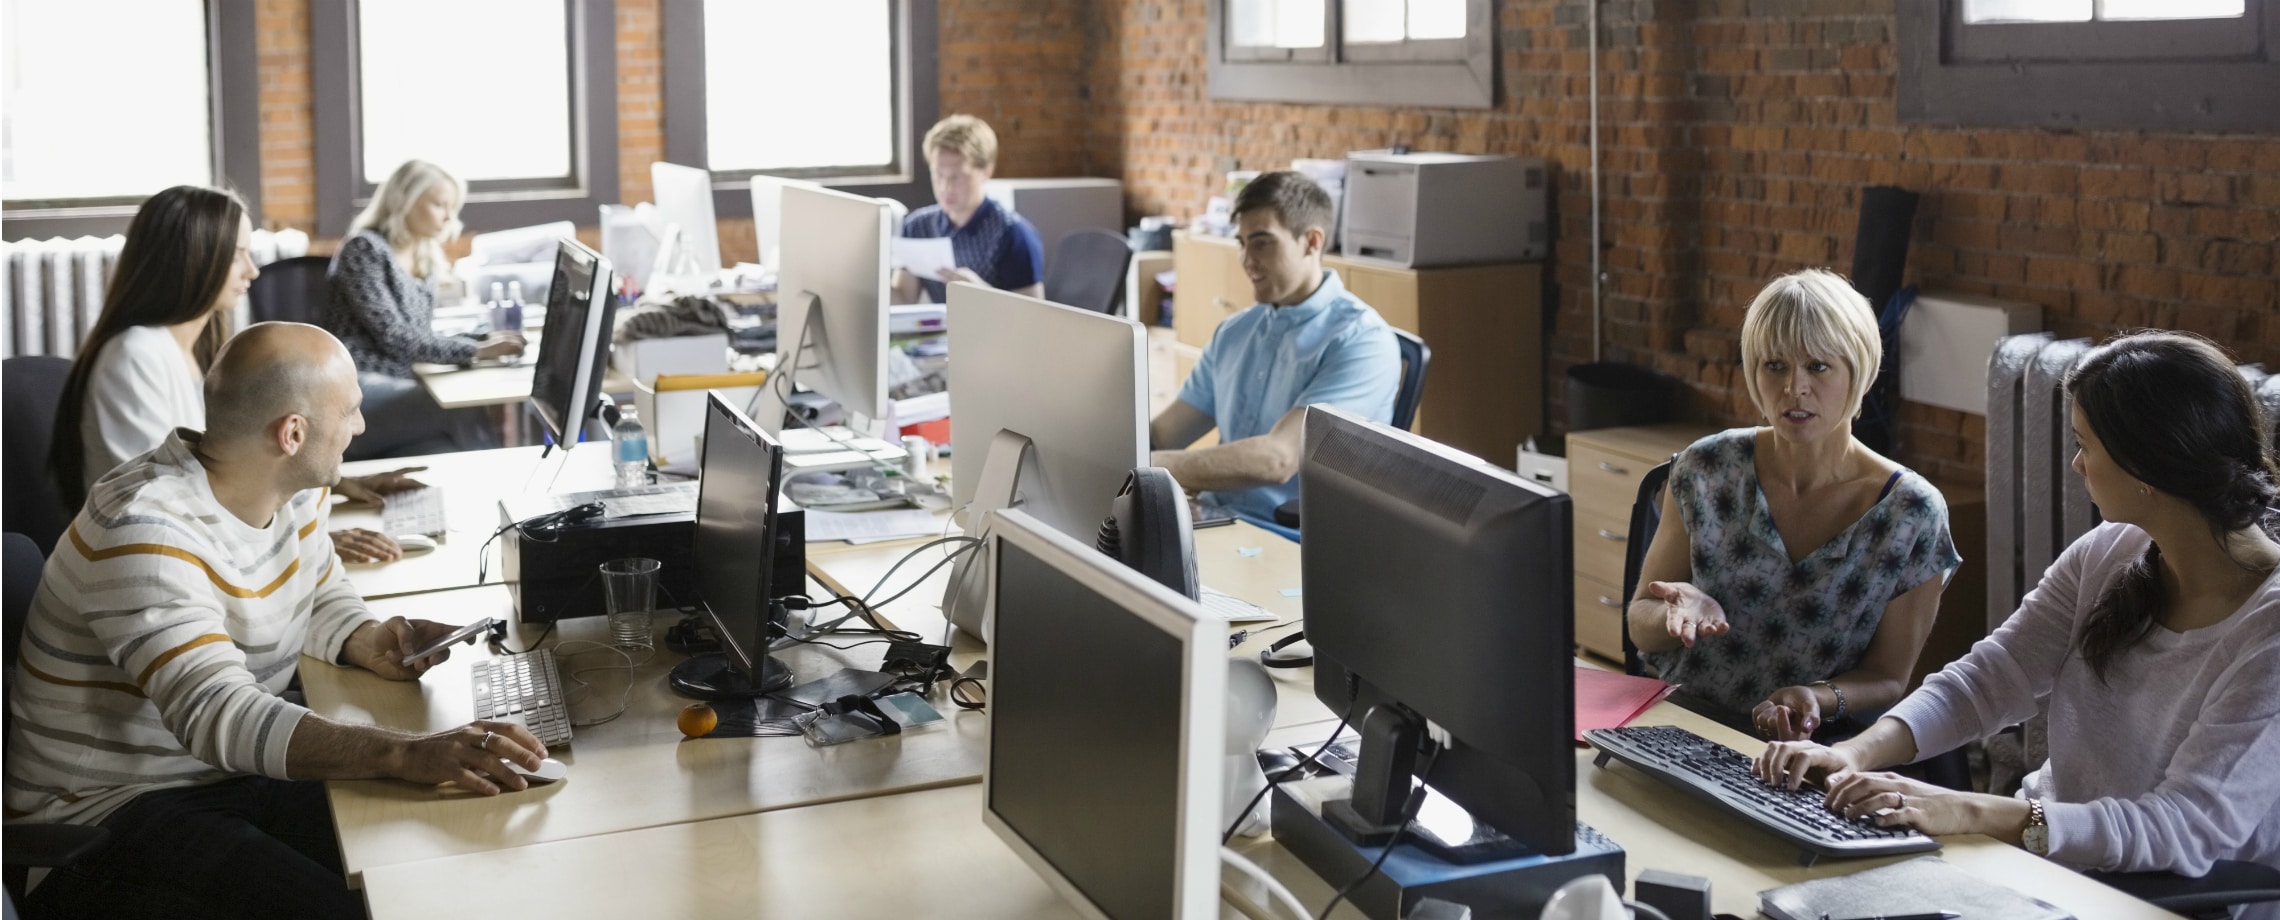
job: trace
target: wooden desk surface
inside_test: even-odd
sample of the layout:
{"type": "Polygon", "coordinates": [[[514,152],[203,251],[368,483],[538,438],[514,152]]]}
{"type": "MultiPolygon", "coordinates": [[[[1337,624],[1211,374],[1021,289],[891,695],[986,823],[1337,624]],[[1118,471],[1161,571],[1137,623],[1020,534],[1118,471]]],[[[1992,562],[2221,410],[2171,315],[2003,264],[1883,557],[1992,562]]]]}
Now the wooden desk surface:
{"type": "MultiPolygon", "coordinates": [[[[672,916],[681,917],[787,916],[1057,918],[1076,914],[981,823],[982,788],[966,784],[372,869],[366,876],[368,906],[378,920],[452,912],[516,911],[554,917],[672,916]]],[[[1755,917],[1759,890],[1886,865],[1894,859],[1827,861],[1811,869],[1796,865],[1794,850],[1761,833],[1737,825],[1688,796],[1626,768],[1593,769],[1590,749],[1578,749],[1578,816],[1627,848],[1627,883],[1648,867],[1712,878],[1715,910],[1755,917]]],[[[1975,835],[1944,839],[1943,858],[1976,876],[2032,894],[2083,918],[2170,918],[2174,916],[2006,844],[1975,835]]],[[[1238,842],[1236,848],[1283,882],[1311,910],[1319,910],[1335,889],[1269,837],[1238,842]]],[[[1666,702],[1641,718],[1642,723],[1678,724],[1728,743],[1756,743],[1666,702]]],[[[1279,730],[1270,744],[1318,743],[1328,724],[1279,730]]],[[[1226,884],[1255,903],[1264,901],[1260,885],[1229,874],[1226,884]]],[[[1363,916],[1348,904],[1335,914],[1343,919],[1363,916]]]]}
{"type": "MultiPolygon", "coordinates": [[[[536,333],[529,335],[523,357],[514,364],[489,363],[473,366],[422,363],[414,365],[414,375],[439,406],[446,410],[521,403],[531,395],[540,340],[536,333]]],[[[613,366],[606,369],[602,384],[604,393],[627,393],[633,390],[633,382],[613,366]]]]}
{"type": "MultiPolygon", "coordinates": [[[[412,466],[428,467],[413,478],[443,489],[448,531],[434,551],[382,564],[347,564],[348,578],[366,598],[373,599],[474,586],[485,540],[499,526],[497,498],[511,495],[610,488],[614,480],[607,446],[590,444],[574,450],[553,452],[542,460],[540,447],[523,447],[344,463],[343,475],[365,475],[412,466]]],[[[379,531],[382,527],[380,510],[367,505],[336,501],[327,527],[337,530],[358,527],[379,531]]],[[[500,578],[499,546],[494,542],[487,552],[489,579],[500,578]]]]}
{"type": "MultiPolygon", "coordinates": [[[[575,741],[553,754],[571,768],[567,782],[487,798],[389,780],[334,782],[327,786],[351,884],[367,869],[380,866],[954,783],[972,783],[981,773],[985,719],[937,699],[946,722],[901,736],[816,749],[801,738],[707,739],[684,742],[674,720],[686,701],[665,688],[666,674],[680,656],[662,651],[636,670],[627,711],[610,723],[577,727],[575,741]]],[[[301,678],[312,710],[328,718],[414,731],[442,731],[470,721],[469,662],[490,652],[464,645],[418,683],[389,682],[365,672],[303,659],[301,678]]],[[[392,598],[372,603],[375,613],[455,622],[510,614],[507,589],[495,585],[455,592],[392,598]]],[[[590,690],[571,694],[573,718],[592,718],[612,711],[627,685],[615,654],[570,655],[564,663],[564,679],[577,667],[592,667],[590,690]]],[[[802,681],[826,676],[842,667],[877,668],[881,649],[873,645],[842,652],[814,645],[777,653],[802,681]]],[[[606,626],[600,618],[561,623],[560,639],[599,639],[606,626]]],[[[519,648],[538,633],[524,628],[512,643],[519,648]]]]}

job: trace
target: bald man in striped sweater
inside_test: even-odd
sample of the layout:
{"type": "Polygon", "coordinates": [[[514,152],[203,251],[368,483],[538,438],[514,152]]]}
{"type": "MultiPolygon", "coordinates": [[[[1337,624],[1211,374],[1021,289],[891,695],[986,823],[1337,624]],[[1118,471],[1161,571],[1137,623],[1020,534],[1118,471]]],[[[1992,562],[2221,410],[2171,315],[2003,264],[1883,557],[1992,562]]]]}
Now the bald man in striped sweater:
{"type": "Polygon", "coordinates": [[[447,624],[374,616],[345,577],[324,525],[327,488],[338,480],[342,451],[363,426],[354,363],[336,338],[311,325],[274,323],[252,326],[223,346],[206,378],[207,431],[176,430],[158,448],[100,479],[43,572],[7,701],[12,718],[5,751],[7,820],[101,824],[113,832],[107,850],[38,880],[25,905],[27,915],[124,917],[362,917],[362,900],[345,885],[321,780],[390,777],[429,785],[449,781],[485,794],[526,787],[505,761],[535,769],[546,751],[536,738],[512,723],[479,722],[428,736],[329,721],[282,697],[302,654],[412,682],[449,653],[407,663],[403,656],[452,630],[447,624]]]}

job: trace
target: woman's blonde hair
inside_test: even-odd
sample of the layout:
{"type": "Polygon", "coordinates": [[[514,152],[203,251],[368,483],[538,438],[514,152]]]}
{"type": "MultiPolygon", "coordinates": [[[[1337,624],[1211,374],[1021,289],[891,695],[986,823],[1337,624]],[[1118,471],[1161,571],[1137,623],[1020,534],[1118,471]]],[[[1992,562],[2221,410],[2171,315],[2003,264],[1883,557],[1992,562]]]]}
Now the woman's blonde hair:
{"type": "Polygon", "coordinates": [[[1741,332],[1741,346],[1746,384],[1753,402],[1761,412],[1770,414],[1757,372],[1765,361],[1777,358],[1809,358],[1844,361],[1851,372],[1843,418],[1857,418],[1865,393],[1880,372],[1882,345],[1875,312],[1841,275],[1822,269],[1808,269],[1778,277],[1758,294],[1746,312],[1741,332]]]}
{"type": "Polygon", "coordinates": [[[983,169],[993,168],[998,146],[997,139],[993,129],[980,118],[965,114],[954,114],[941,120],[930,129],[923,138],[922,151],[929,155],[938,150],[957,153],[972,166],[983,169]]]}
{"type": "Polygon", "coordinates": [[[422,279],[432,279],[445,273],[450,268],[441,243],[459,235],[463,227],[457,213],[466,200],[466,184],[441,167],[423,160],[413,159],[404,162],[377,188],[370,203],[352,222],[347,233],[352,236],[367,229],[375,230],[395,249],[410,248],[412,255],[411,274],[422,279]],[[415,238],[404,221],[412,206],[437,185],[448,185],[453,191],[454,206],[439,235],[428,239],[415,238]]]}

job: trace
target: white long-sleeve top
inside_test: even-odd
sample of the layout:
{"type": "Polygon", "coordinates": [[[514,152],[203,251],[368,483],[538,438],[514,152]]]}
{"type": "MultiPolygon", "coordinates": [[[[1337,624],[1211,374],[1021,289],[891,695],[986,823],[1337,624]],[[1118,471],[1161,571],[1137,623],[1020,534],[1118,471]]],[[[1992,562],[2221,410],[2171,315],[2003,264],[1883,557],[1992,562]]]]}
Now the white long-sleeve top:
{"type": "MultiPolygon", "coordinates": [[[[1920,752],[1934,755],[2026,719],[2047,698],[2050,757],[2022,792],[2045,799],[2052,859],[2090,869],[2203,874],[2215,860],[2230,859],[2280,866],[2280,572],[2267,579],[2243,606],[2216,624],[2181,633],[2156,625],[2144,639],[2115,658],[2103,682],[2075,649],[2084,622],[2105,590],[2152,544],[2149,535],[2133,525],[2109,523],[2092,530],[2069,546],[2006,622],[1889,712],[1912,729],[1920,752]]],[[[2236,916],[2280,918],[2280,905],[2267,904],[2236,916]]]]}
{"type": "Polygon", "coordinates": [[[201,378],[174,336],[165,326],[131,326],[107,343],[94,357],[85,392],[80,435],[83,449],[82,487],[87,487],[124,462],[155,449],[177,426],[202,431],[206,426],[201,378]]]}
{"type": "Polygon", "coordinates": [[[12,719],[5,749],[7,819],[94,824],[141,793],[253,773],[288,780],[286,757],[291,737],[307,709],[281,698],[303,654],[334,662],[351,632],[374,617],[343,573],[325,528],[326,492],[318,488],[299,493],[264,526],[248,525],[218,503],[190,443],[196,432],[176,432],[150,453],[101,478],[48,561],[25,628],[18,663],[6,700],[12,719]]]}

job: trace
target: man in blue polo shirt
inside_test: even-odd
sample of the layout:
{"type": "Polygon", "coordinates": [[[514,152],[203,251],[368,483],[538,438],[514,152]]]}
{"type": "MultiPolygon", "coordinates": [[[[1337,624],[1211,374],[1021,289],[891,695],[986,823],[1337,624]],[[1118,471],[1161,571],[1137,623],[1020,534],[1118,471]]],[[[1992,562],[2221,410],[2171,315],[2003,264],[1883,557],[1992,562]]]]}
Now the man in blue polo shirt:
{"type": "Polygon", "coordinates": [[[1259,303],[1222,321],[1184,385],[1178,399],[1151,422],[1152,463],[1168,470],[1189,492],[1202,492],[1202,501],[1266,520],[1277,506],[1295,497],[1302,450],[1301,422],[1306,405],[1329,404],[1380,422],[1389,422],[1401,374],[1399,350],[1390,326],[1370,307],[1345,289],[1339,277],[1321,266],[1333,209],[1326,192],[1298,172],[1264,173],[1244,187],[1233,207],[1243,265],[1259,303]],[[1185,449],[1216,426],[1221,443],[1209,448],[1185,449]]]}
{"type": "Polygon", "coordinates": [[[1043,246],[1037,230],[1026,219],[985,196],[984,189],[993,171],[998,144],[993,130],[979,118],[955,113],[930,128],[922,142],[937,203],[908,214],[900,231],[905,238],[950,238],[957,267],[936,278],[918,278],[898,268],[894,278],[894,300],[899,303],[918,302],[921,292],[929,302],[944,303],[946,281],[963,281],[1035,297],[1043,296],[1043,246]]]}

